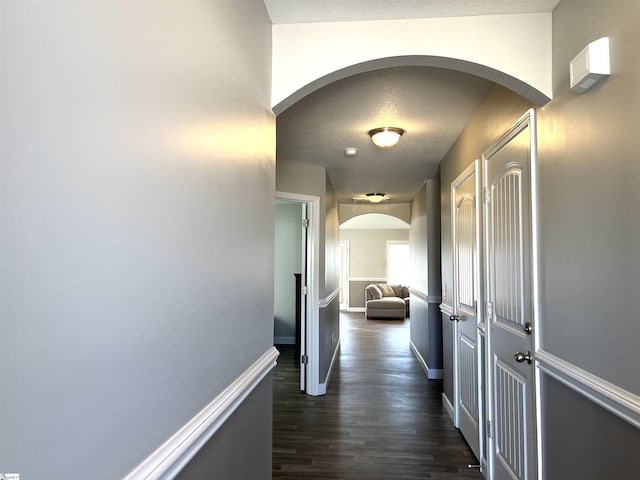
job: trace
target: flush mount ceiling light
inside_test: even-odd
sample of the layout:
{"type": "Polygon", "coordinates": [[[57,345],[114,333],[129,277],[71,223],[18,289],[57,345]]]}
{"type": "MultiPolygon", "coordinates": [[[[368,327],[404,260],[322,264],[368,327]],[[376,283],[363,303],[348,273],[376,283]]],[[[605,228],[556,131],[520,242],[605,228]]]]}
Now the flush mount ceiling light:
{"type": "Polygon", "coordinates": [[[380,127],[370,130],[368,133],[371,137],[374,144],[382,148],[387,148],[397,144],[404,131],[402,128],[394,127],[380,127]]]}
{"type": "Polygon", "coordinates": [[[385,199],[386,197],[387,196],[383,193],[379,193],[376,192],[372,193],[367,193],[366,196],[367,200],[372,203],[379,203],[385,199]]]}

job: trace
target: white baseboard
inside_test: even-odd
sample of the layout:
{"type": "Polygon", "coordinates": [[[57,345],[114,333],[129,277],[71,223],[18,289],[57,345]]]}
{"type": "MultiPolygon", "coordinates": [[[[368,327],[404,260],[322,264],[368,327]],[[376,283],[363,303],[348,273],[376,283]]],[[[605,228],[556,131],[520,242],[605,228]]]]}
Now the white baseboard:
{"type": "Polygon", "coordinates": [[[410,340],[410,348],[416,358],[426,374],[428,379],[443,379],[443,369],[437,369],[429,368],[426,362],[415,345],[410,340]]]}
{"type": "Polygon", "coordinates": [[[338,339],[332,358],[330,366],[326,377],[324,383],[320,383],[319,386],[318,395],[322,395],[326,394],[327,388],[334,368],[335,362],[338,357],[340,349],[340,339],[338,339]]]}
{"type": "Polygon", "coordinates": [[[263,379],[276,366],[276,360],[279,354],[275,347],[271,347],[230,385],[224,390],[162,445],[126,476],[123,480],[150,480],[171,479],[175,477],[213,436],[217,431],[263,379]]]}
{"type": "Polygon", "coordinates": [[[296,343],[296,338],[294,337],[274,337],[274,345],[295,345],[296,343]]]}
{"type": "Polygon", "coordinates": [[[455,426],[455,413],[454,408],[451,402],[445,394],[446,393],[442,393],[442,400],[443,406],[446,412],[447,412],[451,419],[455,426]]]}
{"type": "Polygon", "coordinates": [[[349,307],[348,310],[348,312],[358,313],[362,313],[366,312],[365,307],[349,307]]]}

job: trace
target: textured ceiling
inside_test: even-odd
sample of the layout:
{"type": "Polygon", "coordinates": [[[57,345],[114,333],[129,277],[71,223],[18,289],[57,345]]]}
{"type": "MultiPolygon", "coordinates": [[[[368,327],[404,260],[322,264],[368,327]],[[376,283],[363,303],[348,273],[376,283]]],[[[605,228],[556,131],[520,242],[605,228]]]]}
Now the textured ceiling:
{"type": "Polygon", "coordinates": [[[443,69],[424,67],[398,67],[359,74],[331,84],[309,95],[279,115],[277,119],[277,159],[326,166],[341,203],[351,202],[353,197],[371,192],[382,192],[391,196],[391,202],[409,202],[420,188],[425,179],[436,177],[441,160],[457,138],[479,105],[491,91],[494,84],[486,80],[466,74],[443,69]],[[407,131],[396,146],[385,150],[374,146],[367,133],[370,129],[382,126],[399,126],[407,131]],[[360,150],[355,158],[349,158],[343,154],[346,147],[355,147],[360,150]]]}
{"type": "MultiPolygon", "coordinates": [[[[398,67],[359,74],[330,84],[304,98],[277,116],[277,159],[318,165],[326,167],[341,203],[353,202],[353,197],[372,192],[383,192],[390,196],[389,203],[409,202],[421,187],[425,179],[437,177],[440,162],[469,121],[475,111],[495,85],[483,79],[451,70],[421,67],[398,67]],[[375,147],[366,133],[369,129],[382,126],[399,126],[407,131],[397,146],[385,150],[375,147]],[[345,147],[357,147],[360,153],[354,158],[347,158],[343,153],[345,147]]],[[[550,12],[560,0],[264,0],[273,23],[297,23],[420,18],[544,12],[550,12]]]]}
{"type": "Polygon", "coordinates": [[[373,20],[424,18],[481,15],[551,12],[559,0],[323,0],[264,0],[273,24],[373,20]]]}

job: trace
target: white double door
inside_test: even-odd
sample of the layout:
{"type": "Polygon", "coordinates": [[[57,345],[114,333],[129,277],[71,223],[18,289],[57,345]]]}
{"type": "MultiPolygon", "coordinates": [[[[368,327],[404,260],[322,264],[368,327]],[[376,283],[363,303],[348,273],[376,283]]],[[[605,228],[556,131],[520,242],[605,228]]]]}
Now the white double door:
{"type": "Polygon", "coordinates": [[[477,457],[488,464],[484,474],[491,479],[532,480],[536,478],[535,382],[533,362],[536,294],[534,269],[535,261],[533,208],[535,153],[535,111],[530,111],[488,149],[479,164],[475,162],[452,183],[453,254],[454,258],[454,319],[456,365],[455,378],[455,404],[458,426],[477,457]],[[482,169],[482,183],[478,182],[478,168],[482,169]]]}
{"type": "Polygon", "coordinates": [[[481,333],[477,311],[480,301],[479,231],[480,210],[477,205],[479,187],[478,162],[476,161],[452,183],[452,229],[454,273],[454,311],[450,318],[454,323],[454,350],[456,369],[454,373],[455,380],[454,387],[455,409],[457,425],[478,459],[483,459],[482,439],[481,408],[483,399],[480,394],[483,374],[480,368],[482,364],[481,333]]]}

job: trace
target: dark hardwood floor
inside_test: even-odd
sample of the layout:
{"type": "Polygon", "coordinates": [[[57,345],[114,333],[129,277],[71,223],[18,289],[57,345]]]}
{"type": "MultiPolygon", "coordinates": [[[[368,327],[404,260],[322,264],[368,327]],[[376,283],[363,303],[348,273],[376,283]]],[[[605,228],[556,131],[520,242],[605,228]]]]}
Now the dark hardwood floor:
{"type": "Polygon", "coordinates": [[[325,396],[311,397],[299,392],[298,368],[295,364],[293,346],[278,346],[281,354],[274,372],[273,479],[364,479],[369,480],[408,479],[482,479],[483,475],[467,467],[478,462],[443,408],[441,399],[442,385],[440,381],[427,380],[424,372],[409,349],[409,321],[381,321],[365,320],[364,314],[342,313],[341,318],[341,351],[325,396]]]}

